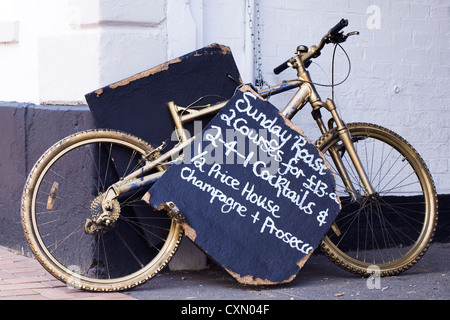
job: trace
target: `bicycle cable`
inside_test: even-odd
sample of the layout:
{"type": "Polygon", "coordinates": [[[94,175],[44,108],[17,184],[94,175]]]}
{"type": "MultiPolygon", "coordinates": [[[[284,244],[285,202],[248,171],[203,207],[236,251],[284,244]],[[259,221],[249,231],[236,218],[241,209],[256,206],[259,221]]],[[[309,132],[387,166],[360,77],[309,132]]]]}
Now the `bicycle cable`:
{"type": "Polygon", "coordinates": [[[332,58],[332,82],[331,86],[332,94],[332,100],[334,100],[334,87],[339,85],[345,82],[348,78],[351,72],[351,62],[349,57],[347,53],[343,47],[338,43],[336,43],[334,47],[332,58]],[[334,82],[334,75],[335,59],[335,55],[337,47],[338,45],[344,53],[347,59],[348,63],[348,71],[346,76],[342,81],[335,85],[334,82]]]}
{"type": "Polygon", "coordinates": [[[332,83],[330,84],[323,84],[314,82],[304,81],[303,82],[309,83],[318,86],[325,87],[329,87],[333,88],[342,84],[347,80],[351,72],[351,62],[349,57],[347,53],[343,47],[340,44],[336,43],[333,51],[332,60],[332,83]],[[335,57],[336,47],[339,46],[344,53],[347,59],[348,65],[348,70],[347,74],[343,80],[336,84],[334,84],[334,71],[335,57]]]}
{"type": "Polygon", "coordinates": [[[214,97],[219,98],[223,100],[226,100],[226,98],[222,96],[214,94],[208,94],[210,95],[206,95],[202,96],[190,104],[182,110],[181,115],[182,115],[191,108],[200,107],[194,105],[196,104],[202,100],[207,98],[214,97]]]}

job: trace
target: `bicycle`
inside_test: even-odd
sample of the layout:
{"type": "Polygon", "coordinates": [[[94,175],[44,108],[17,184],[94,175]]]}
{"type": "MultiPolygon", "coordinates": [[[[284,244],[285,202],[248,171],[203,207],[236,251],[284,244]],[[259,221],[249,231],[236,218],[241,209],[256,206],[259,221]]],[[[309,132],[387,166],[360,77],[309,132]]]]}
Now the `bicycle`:
{"type": "MultiPolygon", "coordinates": [[[[188,138],[183,129],[186,122],[217,113],[225,105],[225,101],[214,105],[181,107],[172,102],[168,104],[180,141],[178,145],[163,154],[164,144],[155,148],[141,139],[127,133],[105,129],[83,131],[62,139],[44,153],[32,169],[24,187],[21,210],[23,228],[31,249],[41,264],[58,279],[74,287],[94,291],[114,291],[132,288],[155,276],[169,261],[175,252],[182,237],[183,229],[177,221],[177,216],[170,207],[166,207],[167,215],[155,211],[149,212],[149,206],[142,199],[149,186],[162,176],[171,163],[171,159],[192,142],[195,137],[188,138]],[[144,243],[148,248],[145,253],[134,250],[136,243],[144,243]]],[[[382,276],[398,274],[413,266],[423,255],[431,242],[437,222],[438,207],[435,186],[425,162],[408,142],[390,130],[370,123],[344,123],[331,99],[321,100],[306,69],[314,58],[318,57],[325,45],[342,43],[354,33],[344,34],[342,30],[349,22],[344,19],[328,31],[317,46],[298,46],[295,56],[273,70],[277,74],[290,67],[297,69],[297,78],[259,91],[260,96],[264,97],[299,88],[281,113],[290,120],[308,103],[312,106],[312,115],[322,135],[315,144],[334,168],[337,178],[337,191],[343,208],[319,247],[334,263],[355,274],[366,277],[371,275],[375,264],[382,276]],[[331,117],[327,127],[321,115],[321,109],[328,111],[331,117]]]]}

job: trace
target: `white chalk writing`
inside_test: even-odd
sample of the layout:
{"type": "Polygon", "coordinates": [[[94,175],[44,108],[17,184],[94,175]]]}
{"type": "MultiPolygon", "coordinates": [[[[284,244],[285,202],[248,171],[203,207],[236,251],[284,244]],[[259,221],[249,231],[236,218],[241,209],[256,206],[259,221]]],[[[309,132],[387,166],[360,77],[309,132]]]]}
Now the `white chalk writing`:
{"type": "Polygon", "coordinates": [[[283,204],[289,203],[299,209],[299,213],[305,215],[305,219],[311,219],[320,227],[328,223],[329,210],[316,205],[316,201],[324,198],[339,203],[337,196],[327,181],[328,167],[319,153],[311,149],[307,139],[284,124],[284,120],[279,116],[269,116],[260,108],[256,108],[254,103],[258,98],[250,92],[245,92],[241,99],[237,99],[234,105],[223,111],[220,117],[222,125],[213,125],[205,132],[203,138],[207,145],[199,149],[197,154],[190,159],[195,167],[184,167],[180,174],[183,180],[208,194],[209,202],[218,204],[222,214],[236,214],[259,228],[259,234],[270,235],[294,249],[307,254],[315,249],[292,230],[287,230],[286,223],[280,223],[283,219],[283,204]],[[225,165],[207,160],[213,157],[213,153],[227,156],[232,155],[242,160],[239,164],[246,174],[230,174],[225,165]],[[233,134],[243,136],[250,144],[269,157],[263,160],[259,153],[238,145],[240,140],[226,139],[228,130],[232,130],[233,134]],[[272,166],[272,162],[277,162],[276,167],[272,166]],[[248,208],[258,208],[252,212],[248,208]],[[306,173],[311,171],[315,174],[306,173]],[[267,194],[267,190],[272,190],[267,194]]]}

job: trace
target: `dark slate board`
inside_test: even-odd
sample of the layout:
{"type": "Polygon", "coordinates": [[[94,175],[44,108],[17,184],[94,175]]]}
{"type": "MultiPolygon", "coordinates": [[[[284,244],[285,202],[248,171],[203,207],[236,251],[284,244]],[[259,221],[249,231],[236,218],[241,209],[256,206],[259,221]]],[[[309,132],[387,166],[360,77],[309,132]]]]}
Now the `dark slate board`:
{"type": "MultiPolygon", "coordinates": [[[[140,137],[154,146],[159,146],[164,140],[170,148],[178,142],[171,138],[175,127],[167,106],[168,102],[173,101],[178,105],[187,106],[201,97],[206,96],[199,104],[214,103],[228,99],[233,95],[240,81],[240,75],[229,47],[217,44],[213,44],[122,80],[91,92],[85,95],[86,100],[93,115],[97,127],[121,130],[140,137]]],[[[194,124],[189,122],[186,127],[193,135],[194,124]]],[[[206,124],[211,117],[204,120],[206,124]]]]}
{"type": "MultiPolygon", "coordinates": [[[[217,44],[213,44],[162,64],[117,82],[95,90],[85,95],[86,100],[93,116],[97,128],[115,129],[130,133],[139,137],[155,146],[159,146],[163,141],[167,143],[166,150],[178,143],[171,137],[175,126],[166,103],[172,101],[181,106],[187,106],[201,97],[206,96],[198,105],[222,101],[232,97],[240,80],[240,75],[229,47],[217,44]]],[[[129,225],[121,225],[123,235],[133,247],[133,254],[137,255],[141,261],[149,261],[153,256],[144,237],[136,237],[134,230],[129,231],[129,225]]],[[[121,265],[124,269],[133,268],[132,263],[133,259],[127,259],[128,250],[119,249],[108,254],[110,259],[121,265]]],[[[151,207],[137,206],[120,213],[134,218],[146,215],[162,214],[154,211],[151,207]]],[[[123,245],[120,239],[111,237],[107,240],[113,244],[109,247],[119,248],[123,245]]],[[[185,125],[192,135],[201,125],[192,122],[185,125]]],[[[128,158],[123,158],[119,155],[115,155],[115,163],[117,167],[124,161],[127,166],[128,158]]],[[[213,117],[206,117],[196,120],[202,123],[206,123],[213,117]]],[[[111,181],[117,181],[117,176],[111,181]]]]}
{"type": "Polygon", "coordinates": [[[277,109],[268,102],[260,98],[246,85],[244,90],[239,91],[226,106],[204,129],[191,146],[185,150],[182,164],[172,165],[162,177],[149,191],[149,203],[156,208],[167,202],[173,202],[185,218],[184,226],[188,237],[239,281],[248,284],[272,284],[292,281],[330,227],[340,209],[340,203],[335,194],[335,180],[323,157],[298,128],[280,115],[277,109]]]}

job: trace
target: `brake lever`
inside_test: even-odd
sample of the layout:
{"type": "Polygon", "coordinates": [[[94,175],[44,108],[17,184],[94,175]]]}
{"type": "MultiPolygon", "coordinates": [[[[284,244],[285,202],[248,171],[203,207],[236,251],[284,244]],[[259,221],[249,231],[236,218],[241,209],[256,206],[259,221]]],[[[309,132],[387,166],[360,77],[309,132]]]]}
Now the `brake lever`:
{"type": "Polygon", "coordinates": [[[350,36],[358,35],[361,33],[358,31],[354,31],[347,33],[348,34],[344,37],[348,38],[350,36]]]}
{"type": "Polygon", "coordinates": [[[342,33],[344,32],[340,32],[340,33],[329,34],[327,41],[329,43],[335,43],[333,44],[345,42],[347,38],[347,36],[342,33]]]}
{"type": "Polygon", "coordinates": [[[328,39],[329,42],[334,43],[342,43],[346,41],[349,36],[359,35],[359,31],[354,31],[346,34],[345,34],[342,32],[335,34],[330,35],[328,39]]]}

